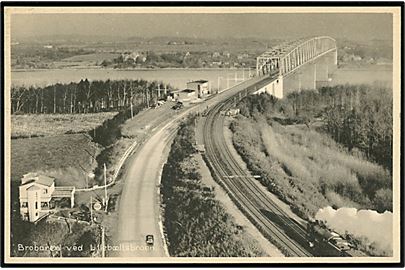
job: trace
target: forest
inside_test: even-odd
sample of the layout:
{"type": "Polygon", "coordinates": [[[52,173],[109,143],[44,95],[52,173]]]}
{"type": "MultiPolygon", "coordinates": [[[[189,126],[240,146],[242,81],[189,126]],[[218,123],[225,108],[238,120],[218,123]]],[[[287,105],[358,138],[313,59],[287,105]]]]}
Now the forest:
{"type": "Polygon", "coordinates": [[[392,90],[379,85],[339,85],[331,87],[324,87],[315,92],[311,90],[291,93],[284,100],[278,100],[268,95],[250,96],[239,103],[242,115],[249,116],[256,112],[263,113],[282,123],[303,123],[308,125],[316,122],[321,123],[320,130],[327,133],[337,142],[345,146],[349,151],[358,153],[383,166],[392,173],[393,125],[393,101],[392,90]]]}
{"type": "MultiPolygon", "coordinates": [[[[256,155],[257,151],[265,153],[265,157],[280,163],[282,175],[304,180],[301,189],[308,183],[315,183],[320,194],[336,205],[361,206],[375,209],[381,212],[387,210],[392,211],[392,148],[393,142],[392,93],[389,89],[376,85],[370,86],[342,85],[322,88],[317,91],[303,91],[289,94],[285,99],[279,100],[267,94],[248,96],[238,104],[242,116],[231,124],[234,135],[234,145],[250,166],[262,170],[268,167],[264,161],[260,163],[262,157],[256,155]],[[253,146],[251,141],[257,141],[253,146]]],[[[326,200],[313,198],[303,198],[303,208],[297,212],[313,212],[326,200]],[[313,200],[309,205],[308,199],[313,200]]],[[[291,193],[291,187],[286,187],[285,191],[275,191],[283,197],[291,193]]],[[[301,192],[292,197],[296,201],[301,192]]],[[[274,167],[268,169],[274,172],[274,167]]]]}
{"type": "Polygon", "coordinates": [[[94,113],[108,111],[119,111],[126,108],[129,108],[131,104],[135,106],[143,104],[148,106],[160,98],[164,98],[164,89],[170,90],[171,86],[156,82],[149,82],[145,80],[122,80],[90,81],[87,79],[82,79],[79,83],[73,82],[66,84],[59,83],[43,87],[38,87],[32,86],[28,87],[22,86],[12,86],[11,91],[11,114],[52,114],[63,113],[67,114],[82,113],[94,113]]]}
{"type": "MultiPolygon", "coordinates": [[[[237,104],[241,114],[231,120],[229,127],[233,133],[232,139],[233,144],[252,174],[259,175],[261,184],[291,207],[292,212],[305,219],[313,219],[320,208],[328,206],[338,209],[344,207],[375,210],[380,213],[393,210],[393,185],[392,164],[393,130],[393,103],[392,90],[376,85],[341,85],[321,88],[317,91],[305,91],[292,93],[283,99],[277,99],[265,93],[246,97],[237,104]]],[[[357,245],[360,250],[372,256],[386,256],[393,252],[364,238],[357,245]]]]}

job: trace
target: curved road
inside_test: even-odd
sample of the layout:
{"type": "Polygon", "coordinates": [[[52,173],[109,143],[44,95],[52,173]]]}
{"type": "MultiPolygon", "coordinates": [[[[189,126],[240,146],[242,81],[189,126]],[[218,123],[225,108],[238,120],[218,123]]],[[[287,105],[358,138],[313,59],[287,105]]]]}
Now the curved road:
{"type": "Polygon", "coordinates": [[[120,202],[118,236],[118,244],[126,246],[121,251],[119,255],[123,257],[163,257],[167,255],[165,251],[164,244],[161,236],[160,221],[159,217],[160,209],[158,188],[160,176],[161,166],[164,161],[165,155],[162,155],[170,137],[171,131],[167,126],[155,134],[144,144],[133,160],[132,165],[127,171],[125,175],[125,183],[120,202]],[[154,246],[150,247],[146,245],[146,235],[154,235],[154,246]]]}
{"type": "Polygon", "coordinates": [[[209,107],[225,100],[261,80],[263,78],[254,78],[229,89],[200,104],[187,109],[181,112],[168,122],[162,124],[155,129],[155,133],[144,143],[140,147],[136,154],[126,162],[130,164],[123,175],[124,185],[119,207],[118,230],[117,237],[115,245],[120,246],[119,256],[124,257],[163,257],[168,256],[166,251],[162,233],[160,214],[160,196],[159,191],[160,175],[163,165],[167,158],[168,148],[178,126],[179,122],[183,117],[192,112],[202,111],[209,107]],[[155,243],[152,249],[146,245],[146,235],[153,235],[155,243]]]}

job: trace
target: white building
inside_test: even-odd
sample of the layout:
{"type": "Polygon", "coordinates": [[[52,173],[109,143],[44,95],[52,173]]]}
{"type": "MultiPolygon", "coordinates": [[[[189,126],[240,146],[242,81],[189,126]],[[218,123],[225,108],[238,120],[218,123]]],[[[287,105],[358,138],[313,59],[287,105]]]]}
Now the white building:
{"type": "Polygon", "coordinates": [[[52,210],[51,200],[54,198],[70,198],[70,207],[74,207],[74,199],[75,187],[55,187],[54,178],[53,178],[35,173],[28,173],[23,176],[19,190],[20,212],[22,219],[27,221],[34,222],[46,215],[52,210]]]}
{"type": "Polygon", "coordinates": [[[187,83],[187,89],[195,90],[197,93],[198,98],[201,98],[205,96],[210,94],[209,83],[207,80],[199,80],[195,81],[192,81],[187,83]]]}

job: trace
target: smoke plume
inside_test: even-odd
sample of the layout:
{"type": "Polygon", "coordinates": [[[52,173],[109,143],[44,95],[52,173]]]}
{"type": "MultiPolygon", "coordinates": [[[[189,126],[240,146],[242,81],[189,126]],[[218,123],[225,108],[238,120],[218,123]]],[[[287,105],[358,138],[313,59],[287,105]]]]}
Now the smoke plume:
{"type": "Polygon", "coordinates": [[[318,211],[315,217],[317,219],[326,222],[327,226],[340,234],[350,233],[357,237],[366,237],[371,242],[375,242],[377,248],[387,251],[392,251],[393,233],[393,216],[391,212],[387,211],[382,214],[372,210],[358,210],[355,208],[340,208],[336,210],[329,206],[318,211]]]}

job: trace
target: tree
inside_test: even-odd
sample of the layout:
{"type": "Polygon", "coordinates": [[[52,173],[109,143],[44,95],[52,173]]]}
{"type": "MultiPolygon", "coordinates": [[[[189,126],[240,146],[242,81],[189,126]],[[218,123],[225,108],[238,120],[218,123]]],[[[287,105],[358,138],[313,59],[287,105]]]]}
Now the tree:
{"type": "Polygon", "coordinates": [[[393,194],[392,189],[384,188],[382,188],[377,191],[374,198],[373,203],[377,211],[381,213],[387,210],[392,212],[393,208],[392,210],[393,197],[392,199],[393,194]]]}

